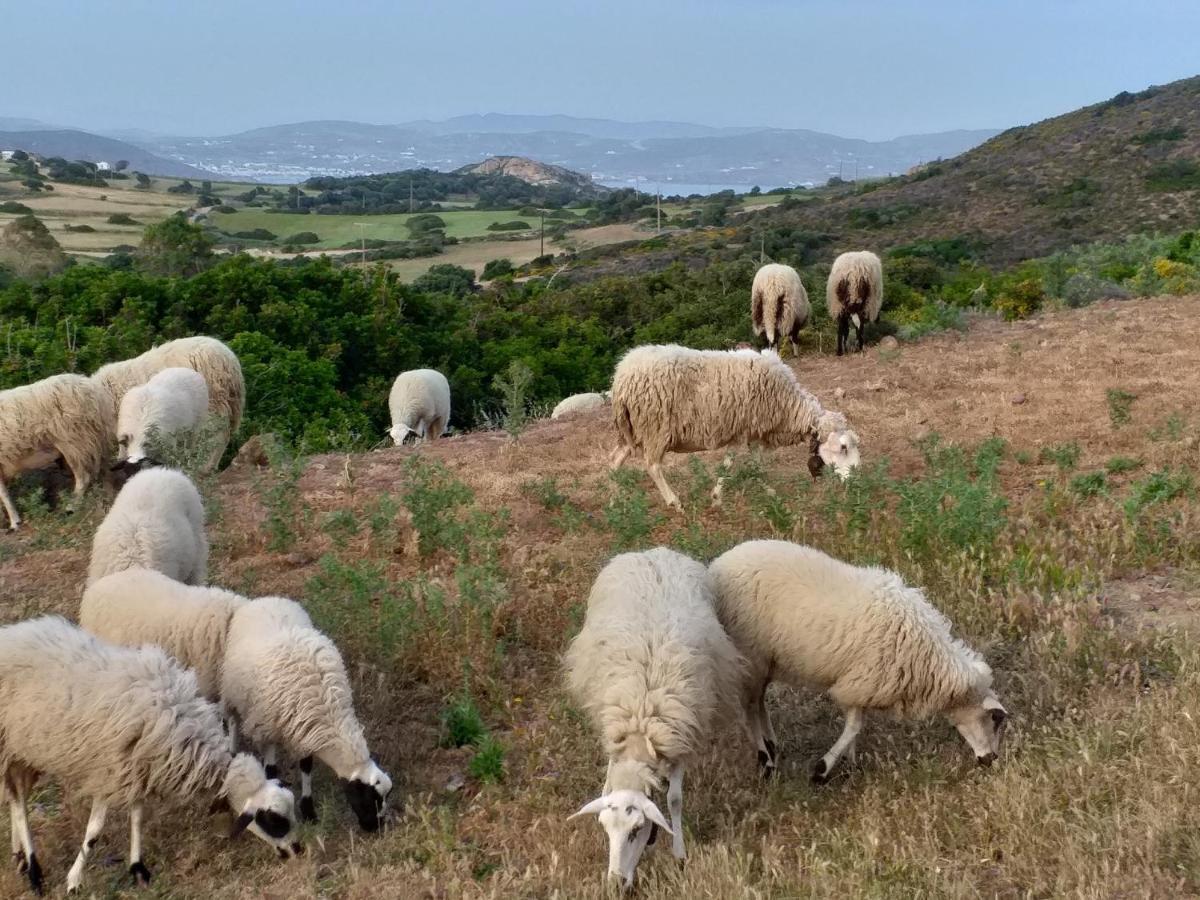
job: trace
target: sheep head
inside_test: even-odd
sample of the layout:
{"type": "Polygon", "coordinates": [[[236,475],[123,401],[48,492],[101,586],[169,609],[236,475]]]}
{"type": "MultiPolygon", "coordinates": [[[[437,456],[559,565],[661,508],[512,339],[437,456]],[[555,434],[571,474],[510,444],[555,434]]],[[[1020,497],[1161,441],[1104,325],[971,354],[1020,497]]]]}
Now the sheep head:
{"type": "Polygon", "coordinates": [[[351,777],[342,781],[343,791],[363,830],[369,832],[377,831],[383,818],[385,805],[392,788],[392,779],[371,760],[353,772],[351,777]]]}
{"type": "Polygon", "coordinates": [[[978,765],[989,766],[996,760],[1007,723],[1008,713],[992,691],[988,690],[980,701],[951,710],[947,714],[948,718],[974,751],[978,765]]]}
{"type": "Polygon", "coordinates": [[[608,872],[610,878],[619,878],[627,889],[632,886],[637,865],[655,826],[670,834],[674,834],[658,807],[643,792],[627,789],[621,789],[601,796],[589,802],[568,818],[596,814],[609,837],[609,859],[608,872]]]}
{"type": "Polygon", "coordinates": [[[229,835],[231,840],[248,830],[273,847],[282,859],[303,854],[303,846],[293,838],[297,827],[294,794],[275,779],[268,779],[261,763],[247,754],[239,754],[231,763],[226,776],[225,795],[237,818],[229,835]]]}

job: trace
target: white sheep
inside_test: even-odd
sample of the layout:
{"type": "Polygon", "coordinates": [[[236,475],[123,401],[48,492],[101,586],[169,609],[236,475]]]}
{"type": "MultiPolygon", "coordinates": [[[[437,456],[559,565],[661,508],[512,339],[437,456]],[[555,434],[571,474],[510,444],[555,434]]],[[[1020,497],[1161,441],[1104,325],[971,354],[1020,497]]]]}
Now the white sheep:
{"type": "Polygon", "coordinates": [[[950,622],[915,588],[906,585],[898,574],[882,568],[850,566],[815,549],[783,541],[760,540],[740,544],[713,561],[709,567],[721,622],[748,663],[747,714],[761,764],[768,773],[777,763],[775,737],[765,705],[765,691],[771,679],[825,690],[846,714],[845,728],[834,746],[815,764],[813,781],[825,781],[843,752],[852,756],[865,709],[882,709],[917,719],[943,712],[971,746],[981,765],[990,765],[996,758],[1007,714],[991,688],[992,672],[981,656],[951,634],[950,622]]]}
{"type": "Polygon", "coordinates": [[[101,471],[108,454],[110,423],[113,413],[107,394],[97,389],[88,379],[77,375],[61,374],[27,385],[0,392],[0,499],[12,530],[17,530],[21,520],[7,487],[9,481],[22,472],[45,467],[61,457],[73,475],[75,498],[81,496],[101,471]]]}
{"type": "Polygon", "coordinates": [[[87,581],[89,585],[108,574],[136,567],[154,569],[187,584],[202,584],[207,578],[208,543],[206,538],[203,503],[195,485],[183,472],[167,468],[149,468],[136,473],[119,492],[111,508],[94,535],[87,581]]]}
{"type": "Polygon", "coordinates": [[[161,439],[184,437],[190,432],[194,438],[204,423],[209,404],[208,389],[203,376],[195,370],[181,367],[170,367],[157,372],[150,380],[129,390],[122,398],[117,419],[118,460],[136,464],[147,458],[152,443],[161,439]]]}
{"type": "Polygon", "coordinates": [[[402,444],[409,433],[415,434],[418,440],[437,439],[445,432],[449,421],[451,406],[450,386],[444,375],[432,369],[418,369],[403,372],[395,379],[389,395],[389,407],[392,424],[389,434],[397,445],[402,444]]]}
{"type": "Polygon", "coordinates": [[[240,723],[252,742],[264,749],[268,774],[274,776],[278,746],[300,760],[302,783],[300,810],[302,819],[315,820],[311,775],[314,756],[331,767],[342,782],[345,795],[365,831],[376,831],[392,784],[390,778],[372,761],[360,723],[355,715],[351,689],[340,654],[330,640],[315,629],[305,610],[292,600],[276,597],[251,599],[217,588],[184,585],[150,569],[129,569],[103,577],[85,590],[80,609],[80,625],[103,639],[126,646],[154,643],[196,673],[203,694],[213,700],[218,699],[233,723],[240,723]]]}
{"type": "Polygon", "coordinates": [[[605,407],[611,400],[611,392],[591,392],[577,394],[569,396],[560,401],[554,408],[550,418],[554,420],[605,407]]]}
{"type": "Polygon", "coordinates": [[[295,822],[293,794],[276,781],[268,779],[262,765],[250,755],[232,755],[217,707],[198,696],[195,675],[174,663],[157,647],[121,648],[100,641],[58,617],[45,617],[0,628],[0,796],[7,795],[10,807],[14,851],[34,890],[40,892],[42,877],[25,808],[34,782],[45,773],[93,800],[85,836],[67,880],[70,892],[80,887],[88,853],[96,843],[110,807],[129,807],[131,823],[130,874],[144,884],[151,879],[141,855],[143,805],[159,800],[179,802],[214,793],[225,798],[237,819],[231,838],[248,828],[286,857],[303,851],[291,838],[295,822]]]}
{"type": "MultiPolygon", "coordinates": [[[[114,413],[120,409],[122,399],[129,390],[148,381],[161,370],[173,367],[183,367],[193,369],[204,377],[209,396],[209,412],[218,417],[222,427],[214,442],[213,454],[208,463],[209,467],[217,465],[231,436],[237,431],[244,413],[246,392],[241,365],[235,353],[221,341],[207,336],[197,336],[170,341],[149,350],[135,358],[105,365],[96,371],[90,378],[109,393],[114,413]]],[[[113,419],[111,440],[117,440],[116,423],[113,419]]]]}
{"type": "Polygon", "coordinates": [[[603,793],[572,815],[597,814],[609,837],[609,874],[632,884],[637,863],[656,826],[671,835],[674,857],[685,858],[682,825],[682,783],[685,767],[713,742],[722,724],[737,719],[738,691],[743,675],[743,661],[716,619],[712,590],[703,565],[668,548],[658,548],[647,552],[618,555],[603,568],[590,591],[584,625],[566,653],[567,687],[575,702],[587,712],[609,758],[603,793]],[[668,783],[669,826],[649,794],[668,783]]]}
{"type": "Polygon", "coordinates": [[[753,330],[756,337],[766,336],[768,347],[777,351],[784,337],[790,338],[794,355],[798,350],[799,332],[807,323],[811,314],[811,306],[801,278],[795,269],[786,265],[771,263],[760,267],[754,276],[751,292],[751,309],[753,330]]]}
{"type": "Polygon", "coordinates": [[[881,261],[877,255],[869,251],[844,252],[837,257],[831,269],[827,283],[826,303],[830,317],[837,323],[837,355],[841,356],[847,348],[850,323],[855,325],[859,352],[863,350],[863,331],[866,322],[875,322],[878,318],[883,299],[883,278],[881,261]]]}
{"type": "Polygon", "coordinates": [[[793,371],[771,350],[700,351],[673,345],[647,345],[630,350],[618,363],[613,380],[613,414],[619,442],[610,462],[614,468],[622,464],[635,448],[641,451],[653,481],[669,506],[679,507],[678,499],[663,477],[660,466],[666,453],[715,449],[735,443],[756,443],[771,447],[803,443],[810,447],[809,469],[814,475],[828,462],[843,479],[859,462],[859,438],[840,413],[824,410],[815,397],[800,386],[793,371]]]}

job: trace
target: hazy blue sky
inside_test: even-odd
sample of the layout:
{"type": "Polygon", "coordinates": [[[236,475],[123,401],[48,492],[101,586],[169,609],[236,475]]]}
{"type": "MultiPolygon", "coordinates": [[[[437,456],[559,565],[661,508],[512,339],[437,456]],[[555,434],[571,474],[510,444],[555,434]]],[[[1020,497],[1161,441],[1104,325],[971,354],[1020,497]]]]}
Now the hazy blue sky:
{"type": "Polygon", "coordinates": [[[179,134],[216,134],[305,119],[342,118],[384,123],[478,112],[555,113],[629,119],[670,119],[724,125],[803,127],[866,139],[957,128],[1004,126],[1038,120],[1111,95],[1200,73],[1200,3],[1195,0],[812,0],[666,3],[655,0],[523,0],[411,3],[382,0],[144,0],[140,2],[0,0],[1,116],[22,116],[92,129],[137,128],[179,134]]]}

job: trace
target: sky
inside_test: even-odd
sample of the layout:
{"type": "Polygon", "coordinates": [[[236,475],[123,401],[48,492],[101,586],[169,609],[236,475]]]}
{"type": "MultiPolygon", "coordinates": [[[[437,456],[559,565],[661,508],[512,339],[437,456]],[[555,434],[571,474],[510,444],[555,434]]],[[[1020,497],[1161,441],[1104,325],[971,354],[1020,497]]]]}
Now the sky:
{"type": "Polygon", "coordinates": [[[267,125],[325,118],[390,123],[475,113],[562,114],[630,120],[662,119],[720,125],[803,128],[874,140],[949,129],[1003,127],[1040,120],[1127,91],[1200,73],[1200,3],[1195,0],[810,0],[669,3],[656,0],[448,0],[420,3],[380,0],[124,0],[116,2],[0,0],[0,114],[101,131],[136,129],[175,135],[219,135],[267,125]]]}

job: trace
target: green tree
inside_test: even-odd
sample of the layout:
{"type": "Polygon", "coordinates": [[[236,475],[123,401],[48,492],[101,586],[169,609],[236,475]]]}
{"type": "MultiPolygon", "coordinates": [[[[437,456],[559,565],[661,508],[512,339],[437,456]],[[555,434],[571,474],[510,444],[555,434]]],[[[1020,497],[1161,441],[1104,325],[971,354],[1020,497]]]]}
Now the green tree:
{"type": "Polygon", "coordinates": [[[137,252],[138,266],[150,274],[174,277],[190,277],[204,270],[213,260],[213,241],[199,226],[189,223],[182,213],[177,213],[160,223],[147,227],[137,252]]]}

